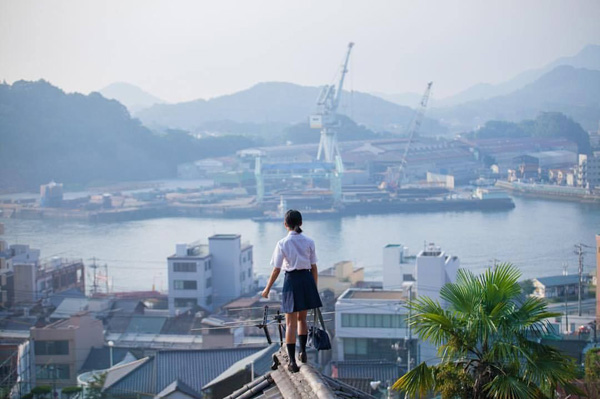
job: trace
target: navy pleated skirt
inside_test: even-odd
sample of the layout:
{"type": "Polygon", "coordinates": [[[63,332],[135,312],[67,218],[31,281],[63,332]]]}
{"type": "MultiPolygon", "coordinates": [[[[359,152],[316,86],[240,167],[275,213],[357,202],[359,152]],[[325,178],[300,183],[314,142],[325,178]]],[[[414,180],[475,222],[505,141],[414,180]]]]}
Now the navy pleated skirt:
{"type": "Polygon", "coordinates": [[[322,307],[322,303],[314,279],[310,270],[295,270],[290,272],[285,272],[284,283],[282,293],[282,313],[290,313],[322,307]]]}

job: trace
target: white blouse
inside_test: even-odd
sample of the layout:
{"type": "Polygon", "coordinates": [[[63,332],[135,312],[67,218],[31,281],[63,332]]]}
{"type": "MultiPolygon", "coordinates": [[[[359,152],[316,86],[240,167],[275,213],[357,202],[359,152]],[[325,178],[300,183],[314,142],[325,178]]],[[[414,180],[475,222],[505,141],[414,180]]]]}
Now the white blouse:
{"type": "Polygon", "coordinates": [[[317,264],[317,258],[315,248],[315,244],[313,240],[301,233],[297,233],[292,231],[277,243],[270,262],[271,266],[286,271],[300,270],[304,269],[311,270],[311,264],[317,264]]]}

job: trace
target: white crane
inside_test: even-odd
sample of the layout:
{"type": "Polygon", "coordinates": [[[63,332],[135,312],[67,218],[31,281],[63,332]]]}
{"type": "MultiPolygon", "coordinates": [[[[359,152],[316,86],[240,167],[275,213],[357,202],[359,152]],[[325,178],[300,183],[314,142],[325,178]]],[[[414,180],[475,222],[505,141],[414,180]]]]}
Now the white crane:
{"type": "Polygon", "coordinates": [[[347,51],[340,74],[341,74],[337,87],[333,84],[324,86],[321,91],[317,100],[318,112],[310,117],[310,124],[311,128],[321,129],[321,137],[318,149],[317,160],[323,161],[329,163],[336,163],[339,170],[341,167],[341,159],[337,145],[336,130],[341,124],[338,118],[337,110],[339,106],[342,93],[345,76],[349,69],[347,69],[351,51],[355,43],[349,42],[347,51]]]}
{"type": "Polygon", "coordinates": [[[399,188],[404,178],[404,170],[407,160],[407,156],[414,137],[418,135],[423,119],[430,95],[433,82],[429,82],[423,95],[408,129],[408,141],[399,165],[398,166],[388,167],[386,174],[386,180],[383,186],[384,187],[395,189],[399,188]]]}

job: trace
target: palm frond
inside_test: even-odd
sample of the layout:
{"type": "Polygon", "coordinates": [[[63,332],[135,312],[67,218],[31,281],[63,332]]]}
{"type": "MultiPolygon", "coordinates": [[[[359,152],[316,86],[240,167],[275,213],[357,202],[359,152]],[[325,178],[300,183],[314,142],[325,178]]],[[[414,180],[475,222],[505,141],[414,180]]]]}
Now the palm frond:
{"type": "Polygon", "coordinates": [[[405,374],[393,384],[392,389],[407,392],[412,397],[416,397],[417,394],[423,396],[435,389],[435,378],[434,367],[430,367],[424,362],[423,362],[405,374]]]}
{"type": "Polygon", "coordinates": [[[522,379],[513,375],[498,375],[490,382],[483,387],[488,393],[488,397],[496,399],[536,399],[537,395],[537,391],[535,387],[528,384],[522,379]]]}

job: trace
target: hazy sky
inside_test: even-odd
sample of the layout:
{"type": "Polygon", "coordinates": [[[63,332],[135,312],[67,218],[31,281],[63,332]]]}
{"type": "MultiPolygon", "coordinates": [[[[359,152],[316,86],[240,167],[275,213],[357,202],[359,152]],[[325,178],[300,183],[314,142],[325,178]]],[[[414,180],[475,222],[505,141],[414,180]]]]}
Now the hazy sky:
{"type": "Polygon", "coordinates": [[[68,91],[90,92],[116,81],[130,82],[170,102],[212,97],[241,90],[263,81],[287,81],[305,85],[321,85],[330,82],[342,59],[348,42],[355,42],[346,88],[370,92],[421,92],[429,80],[435,81],[435,96],[439,98],[453,94],[478,82],[501,82],[526,69],[539,67],[561,56],[575,54],[587,44],[600,44],[600,1],[509,0],[491,1],[280,1],[223,0],[203,1],[123,1],[52,1],[0,0],[0,78],[8,81],[43,78],[68,91]]]}

